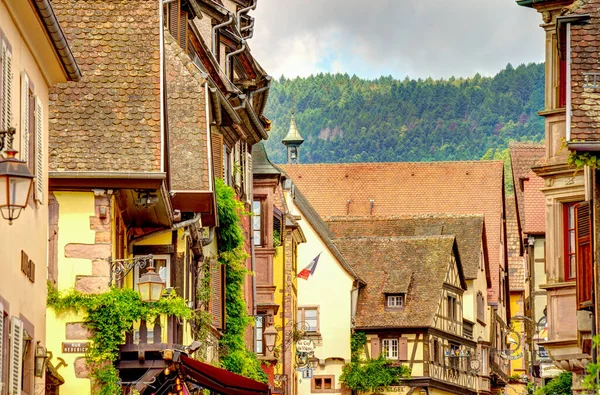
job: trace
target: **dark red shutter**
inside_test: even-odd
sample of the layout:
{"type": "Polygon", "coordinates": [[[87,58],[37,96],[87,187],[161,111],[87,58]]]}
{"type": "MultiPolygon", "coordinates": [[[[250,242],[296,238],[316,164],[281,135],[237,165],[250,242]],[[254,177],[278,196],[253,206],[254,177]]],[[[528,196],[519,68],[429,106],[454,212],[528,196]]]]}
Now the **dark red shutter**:
{"type": "Polygon", "coordinates": [[[583,308],[590,307],[592,302],[592,288],[593,284],[592,263],[591,234],[591,227],[590,202],[583,202],[575,205],[576,228],[575,232],[577,247],[576,251],[577,271],[577,302],[579,309],[583,308]]]}

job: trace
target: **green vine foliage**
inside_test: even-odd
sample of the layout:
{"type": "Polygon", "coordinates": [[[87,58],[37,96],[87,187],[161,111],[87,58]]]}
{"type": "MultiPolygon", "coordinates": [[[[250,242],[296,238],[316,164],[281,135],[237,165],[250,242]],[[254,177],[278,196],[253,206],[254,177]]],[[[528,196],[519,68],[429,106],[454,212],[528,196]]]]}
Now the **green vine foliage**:
{"type": "Polygon", "coordinates": [[[354,362],[359,361],[367,341],[366,334],[363,332],[354,332],[351,337],[351,361],[354,362]]]}
{"type": "Polygon", "coordinates": [[[92,333],[90,346],[86,356],[88,366],[99,390],[99,395],[110,395],[121,394],[121,389],[118,372],[112,363],[116,360],[119,346],[125,342],[125,334],[132,326],[134,322],[144,319],[151,322],[158,316],[164,314],[188,320],[192,318],[192,312],[184,299],[173,294],[163,297],[157,302],[150,305],[141,301],[139,294],[134,289],[111,288],[108,292],[97,294],[86,294],[73,290],[59,292],[48,282],[48,290],[47,305],[53,309],[58,314],[68,311],[84,312],[84,322],[86,326],[92,333]]]}
{"type": "Polygon", "coordinates": [[[572,373],[564,372],[559,375],[548,382],[544,387],[540,388],[535,391],[535,395],[572,395],[572,373]]]}
{"type": "Polygon", "coordinates": [[[394,384],[398,384],[402,379],[410,377],[411,372],[410,368],[405,365],[397,366],[394,365],[381,354],[378,358],[365,361],[361,360],[352,361],[348,364],[344,366],[340,380],[344,383],[346,387],[354,391],[375,393],[384,391],[390,386],[394,384]]]}
{"type": "Polygon", "coordinates": [[[588,152],[583,152],[569,151],[568,161],[567,159],[568,164],[580,169],[587,165],[588,166],[595,169],[600,169],[600,161],[596,155],[592,155],[592,153],[588,152]]]}
{"type": "Polygon", "coordinates": [[[241,202],[235,199],[234,190],[225,184],[222,179],[216,179],[216,186],[219,226],[217,234],[218,240],[219,262],[225,266],[226,288],[226,328],[220,343],[227,352],[221,356],[221,364],[227,370],[264,383],[268,383],[268,377],[261,368],[260,362],[254,353],[247,349],[244,335],[247,327],[253,323],[252,317],[248,315],[243,289],[245,279],[248,274],[245,264],[248,257],[244,246],[245,240],[241,224],[241,215],[247,215],[241,202]]]}

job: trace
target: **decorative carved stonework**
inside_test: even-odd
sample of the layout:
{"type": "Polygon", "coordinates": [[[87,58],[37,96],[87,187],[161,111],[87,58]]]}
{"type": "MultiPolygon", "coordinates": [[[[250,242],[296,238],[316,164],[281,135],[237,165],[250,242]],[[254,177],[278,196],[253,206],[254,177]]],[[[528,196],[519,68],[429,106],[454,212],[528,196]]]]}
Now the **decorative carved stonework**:
{"type": "Polygon", "coordinates": [[[545,185],[546,187],[550,187],[553,186],[554,182],[554,179],[552,178],[546,178],[545,181],[545,185]]]}
{"type": "Polygon", "coordinates": [[[591,359],[587,358],[580,358],[576,359],[561,359],[553,361],[556,366],[564,370],[569,371],[581,371],[585,370],[585,366],[591,362],[591,359]]]}
{"type": "Polygon", "coordinates": [[[551,13],[547,11],[543,11],[542,14],[542,19],[544,23],[550,23],[552,19],[551,13]]]}

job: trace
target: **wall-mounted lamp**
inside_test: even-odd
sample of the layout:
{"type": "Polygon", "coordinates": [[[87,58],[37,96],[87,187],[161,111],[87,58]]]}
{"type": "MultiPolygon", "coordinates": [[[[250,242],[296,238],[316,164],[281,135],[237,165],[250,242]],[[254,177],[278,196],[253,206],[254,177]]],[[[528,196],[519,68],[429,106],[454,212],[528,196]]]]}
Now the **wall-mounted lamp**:
{"type": "Polygon", "coordinates": [[[140,208],[149,208],[156,205],[159,199],[157,195],[147,190],[136,190],[137,194],[137,198],[135,202],[135,205],[140,208]]]}
{"type": "Polygon", "coordinates": [[[267,350],[272,352],[275,348],[275,344],[278,336],[278,332],[277,331],[273,325],[269,325],[265,330],[263,334],[265,341],[265,346],[267,350]]]}
{"type": "Polygon", "coordinates": [[[15,132],[15,128],[10,128],[5,131],[0,131],[0,151],[7,147],[5,153],[6,157],[0,159],[0,211],[4,219],[8,220],[11,225],[13,220],[18,218],[22,209],[26,207],[30,194],[32,182],[34,177],[28,168],[27,163],[16,158],[17,151],[12,148],[12,143],[15,132]]]}
{"type": "Polygon", "coordinates": [[[40,345],[40,341],[38,341],[35,352],[35,373],[34,371],[35,377],[41,378],[43,376],[48,358],[48,352],[44,346],[40,345]]]}

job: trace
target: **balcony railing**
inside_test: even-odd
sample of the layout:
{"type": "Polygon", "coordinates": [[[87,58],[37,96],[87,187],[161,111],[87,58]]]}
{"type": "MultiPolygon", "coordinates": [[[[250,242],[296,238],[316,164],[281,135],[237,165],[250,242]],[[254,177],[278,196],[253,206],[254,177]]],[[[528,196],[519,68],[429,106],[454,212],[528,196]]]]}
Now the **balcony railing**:
{"type": "Polygon", "coordinates": [[[469,372],[440,365],[429,363],[429,371],[430,377],[436,379],[475,391],[477,390],[477,376],[474,374],[469,372]]]}
{"type": "Polygon", "coordinates": [[[133,325],[131,329],[126,333],[124,345],[120,345],[117,366],[119,368],[125,368],[156,367],[166,366],[161,354],[161,351],[169,347],[173,341],[168,339],[173,337],[168,335],[166,328],[174,326],[169,323],[173,323],[174,317],[159,316],[152,322],[141,320],[133,325]]]}

